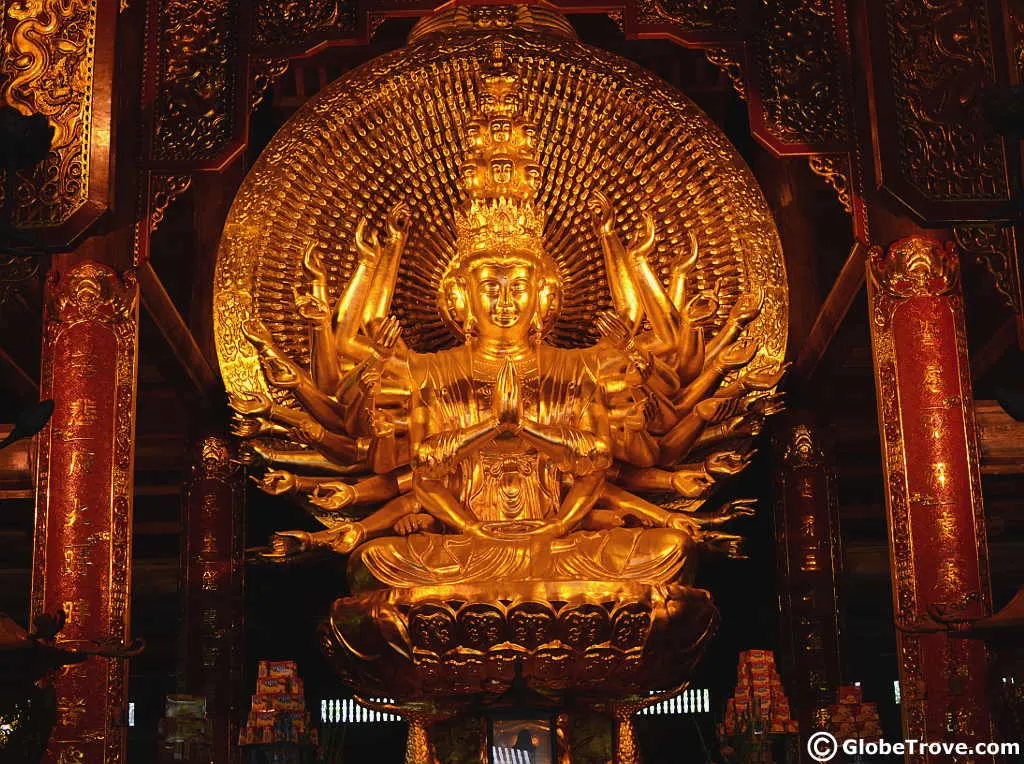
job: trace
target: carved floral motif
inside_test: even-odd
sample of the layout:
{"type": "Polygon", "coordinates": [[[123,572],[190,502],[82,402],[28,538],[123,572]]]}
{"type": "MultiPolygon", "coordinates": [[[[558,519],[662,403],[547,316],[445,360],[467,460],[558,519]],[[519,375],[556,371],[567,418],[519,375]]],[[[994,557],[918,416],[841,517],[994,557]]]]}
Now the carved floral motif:
{"type": "Polygon", "coordinates": [[[823,178],[836,193],[838,202],[847,214],[852,213],[852,204],[849,183],[850,170],[848,157],[844,154],[815,154],[808,157],[809,166],[812,172],[823,178]]]}
{"type": "Polygon", "coordinates": [[[898,161],[903,177],[929,200],[1003,200],[1009,195],[1002,142],[984,118],[979,93],[995,81],[991,36],[991,23],[987,3],[962,0],[897,0],[885,4],[891,72],[895,103],[895,122],[900,147],[898,161]]]}
{"type": "Polygon", "coordinates": [[[152,177],[151,181],[152,203],[152,209],[149,222],[150,232],[155,231],[163,220],[167,209],[171,203],[190,187],[192,179],[190,175],[169,175],[157,174],[152,177]]]}
{"type": "Polygon", "coordinates": [[[783,461],[790,468],[818,466],[823,463],[824,455],[812,429],[804,424],[797,424],[791,430],[783,454],[783,461]]]}
{"type": "Polygon", "coordinates": [[[72,323],[80,321],[95,321],[105,323],[116,323],[127,320],[135,311],[137,299],[137,281],[133,272],[126,272],[120,278],[110,267],[86,260],[65,273],[59,281],[55,274],[51,274],[50,281],[51,307],[47,314],[51,323],[72,323]]]}
{"type": "Polygon", "coordinates": [[[736,0],[639,0],[636,10],[637,20],[642,23],[658,23],[671,22],[680,28],[689,31],[714,29],[719,30],[732,30],[738,28],[739,18],[736,0]]]}
{"type": "Polygon", "coordinates": [[[709,48],[705,50],[705,55],[708,61],[718,67],[726,76],[741,100],[745,100],[747,98],[742,66],[739,52],[728,48],[709,48]]]}
{"type": "Polygon", "coordinates": [[[836,3],[832,0],[761,0],[757,5],[761,17],[753,44],[757,61],[764,123],[771,135],[784,142],[817,144],[844,141],[848,135],[848,118],[841,60],[846,42],[835,29],[836,3]]]}
{"type": "Polygon", "coordinates": [[[220,435],[209,435],[202,440],[199,447],[199,456],[194,465],[193,471],[195,478],[200,479],[226,480],[238,470],[238,464],[234,458],[234,446],[232,440],[226,436],[220,435]]]}
{"type": "Polygon", "coordinates": [[[271,85],[286,72],[290,64],[290,59],[284,58],[268,58],[260,57],[252,60],[250,76],[250,109],[255,110],[262,101],[271,85]]]}
{"type": "Polygon", "coordinates": [[[702,654],[717,627],[718,613],[706,591],[685,587],[657,587],[653,593],[627,587],[608,599],[572,595],[567,602],[525,594],[512,600],[458,601],[445,598],[406,601],[383,593],[365,594],[335,601],[330,620],[321,627],[321,646],[338,672],[364,689],[412,701],[428,699],[440,703],[446,698],[502,694],[518,676],[534,690],[560,694],[572,688],[586,697],[588,691],[605,696],[612,687],[627,693],[652,686],[667,689],[680,683],[702,654]],[[656,643],[665,649],[645,649],[656,643]]]}
{"type": "Polygon", "coordinates": [[[253,0],[254,39],[258,45],[299,45],[317,35],[330,30],[339,31],[354,31],[356,18],[354,3],[343,0],[307,0],[303,2],[272,0],[253,0]]]}
{"type": "Polygon", "coordinates": [[[239,18],[236,0],[162,0],[158,68],[159,74],[153,142],[153,158],[162,160],[214,158],[233,136],[235,92],[238,86],[234,62],[238,44],[237,33],[239,18]]]}
{"type": "Polygon", "coordinates": [[[1021,269],[1017,247],[1017,238],[1009,225],[987,224],[963,224],[954,226],[953,233],[957,244],[966,252],[972,255],[982,263],[993,279],[993,284],[1008,306],[1016,313],[1024,312],[1024,294],[1022,294],[1021,269]]]}

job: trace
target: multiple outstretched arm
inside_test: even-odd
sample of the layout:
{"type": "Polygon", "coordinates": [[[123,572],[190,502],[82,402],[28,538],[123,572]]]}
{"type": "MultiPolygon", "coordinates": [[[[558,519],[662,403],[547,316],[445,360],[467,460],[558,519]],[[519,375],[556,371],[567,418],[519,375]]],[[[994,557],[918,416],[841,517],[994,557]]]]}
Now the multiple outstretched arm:
{"type": "Polygon", "coordinates": [[[264,375],[271,388],[290,394],[299,404],[298,409],[277,403],[268,395],[259,393],[232,397],[231,404],[236,411],[235,432],[251,440],[245,456],[250,463],[262,462],[273,469],[260,485],[270,492],[294,491],[327,508],[347,505],[347,487],[337,477],[362,474],[385,475],[409,465],[408,418],[401,413],[408,372],[398,322],[388,317],[397,271],[408,230],[408,211],[400,204],[388,214],[386,242],[369,231],[365,220],[359,224],[355,241],[360,255],[352,275],[335,307],[330,307],[326,271],[314,245],[302,254],[306,285],[295,290],[296,306],[310,325],[311,361],[308,373],[277,348],[268,330],[256,320],[247,322],[242,331],[256,349],[264,375]],[[324,478],[297,478],[290,470],[320,473],[324,478]]]}
{"type": "MultiPolygon", "coordinates": [[[[633,411],[640,404],[644,405],[647,433],[657,441],[657,455],[653,462],[663,466],[675,465],[699,444],[709,442],[704,433],[715,427],[715,440],[744,435],[744,428],[757,431],[763,416],[754,409],[755,391],[765,391],[777,386],[782,374],[752,368],[759,346],[743,337],[743,329],[759,315],[765,297],[759,288],[739,296],[721,329],[707,340],[704,325],[719,312],[719,288],[733,275],[719,266],[711,273],[720,277],[713,292],[691,292],[692,276],[698,261],[697,240],[691,235],[691,248],[673,259],[668,287],[664,287],[647,258],[655,243],[653,221],[646,214],[636,240],[626,247],[615,233],[613,212],[606,198],[596,193],[590,203],[597,236],[603,248],[615,315],[599,317],[598,328],[606,342],[618,348],[630,368],[616,372],[621,378],[640,377],[642,383],[616,392],[612,397],[612,411],[633,411]],[[650,354],[645,363],[636,363],[638,348],[650,354]],[[645,318],[650,330],[641,331],[645,318]],[[728,420],[730,427],[717,427],[728,420]],[[724,379],[733,378],[724,388],[724,379]]],[[[618,459],[638,467],[651,467],[650,453],[635,436],[636,428],[617,427],[612,451],[618,459]]]]}
{"type": "Polygon", "coordinates": [[[278,351],[265,327],[250,321],[243,332],[257,350],[267,382],[296,398],[302,411],[278,404],[263,394],[232,399],[239,416],[235,430],[255,440],[252,455],[274,468],[259,481],[271,493],[300,493],[323,511],[384,504],[364,518],[318,534],[284,534],[275,544],[275,554],[297,546],[347,551],[372,536],[444,527],[483,537],[501,532],[486,527],[451,491],[449,478],[464,460],[498,438],[515,436],[550,458],[566,478],[566,490],[555,517],[514,532],[520,535],[562,535],[585,521],[594,527],[630,521],[704,532],[750,509],[708,514],[699,512],[721,476],[743,469],[751,454],[729,448],[728,443],[757,431],[764,416],[780,405],[772,392],[781,374],[751,366],[759,348],[743,337],[743,329],[759,314],[764,295],[757,291],[740,296],[719,332],[706,337],[706,324],[719,313],[720,281],[713,291],[693,291],[698,254],[696,240],[672,262],[666,287],[648,260],[656,241],[654,221],[647,215],[633,240],[624,245],[616,235],[611,204],[598,194],[591,204],[615,310],[597,320],[604,342],[620,352],[599,355],[599,390],[571,422],[543,422],[526,415],[516,365],[508,360],[497,375],[490,410],[469,426],[453,428],[421,401],[409,374],[408,354],[395,319],[389,315],[399,264],[408,232],[408,211],[399,205],[389,213],[385,242],[361,220],[356,232],[357,263],[335,307],[329,305],[326,272],[313,246],[302,257],[309,286],[296,292],[296,305],[310,324],[311,360],[309,373],[278,351]],[[636,494],[673,494],[678,506],[668,510],[636,494]],[[719,449],[696,464],[681,463],[695,448],[719,449]],[[320,472],[320,477],[301,477],[292,470],[320,472]]]}

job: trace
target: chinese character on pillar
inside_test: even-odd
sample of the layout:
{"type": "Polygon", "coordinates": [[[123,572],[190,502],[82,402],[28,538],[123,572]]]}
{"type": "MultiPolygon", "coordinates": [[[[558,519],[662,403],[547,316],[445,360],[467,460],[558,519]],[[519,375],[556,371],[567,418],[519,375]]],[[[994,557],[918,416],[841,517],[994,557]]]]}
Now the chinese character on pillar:
{"type": "Polygon", "coordinates": [[[869,307],[885,481],[904,729],[906,737],[934,741],[990,741],[990,709],[986,699],[986,651],[981,641],[949,637],[949,629],[990,612],[990,594],[987,545],[958,259],[951,247],[917,235],[894,243],[887,252],[875,247],[869,255],[869,307]]]}
{"type": "Polygon", "coordinates": [[[237,720],[234,710],[241,698],[243,651],[242,637],[244,613],[243,590],[244,541],[243,537],[244,475],[236,460],[232,442],[225,436],[211,435],[201,441],[185,494],[184,512],[185,540],[182,563],[185,580],[185,644],[183,688],[186,693],[205,696],[208,716],[212,726],[213,760],[227,764],[234,760],[237,740],[237,720]]]}
{"type": "MultiPolygon", "coordinates": [[[[53,270],[47,284],[47,308],[40,390],[42,398],[54,398],[54,412],[49,425],[40,435],[37,499],[32,586],[32,616],[64,610],[68,620],[57,641],[66,648],[93,646],[92,641],[128,642],[129,621],[134,427],[137,349],[137,283],[131,271],[120,276],[108,266],[84,260],[63,273],[53,270]]],[[[83,663],[67,667],[54,681],[59,715],[44,761],[113,763],[125,761],[126,660],[91,657],[83,663]]]]}
{"type": "Polygon", "coordinates": [[[777,473],[778,495],[775,518],[783,647],[782,668],[788,683],[796,717],[804,737],[827,724],[828,707],[834,703],[841,677],[837,580],[841,567],[841,550],[833,477],[815,433],[806,422],[787,426],[776,443],[781,456],[777,473]]]}

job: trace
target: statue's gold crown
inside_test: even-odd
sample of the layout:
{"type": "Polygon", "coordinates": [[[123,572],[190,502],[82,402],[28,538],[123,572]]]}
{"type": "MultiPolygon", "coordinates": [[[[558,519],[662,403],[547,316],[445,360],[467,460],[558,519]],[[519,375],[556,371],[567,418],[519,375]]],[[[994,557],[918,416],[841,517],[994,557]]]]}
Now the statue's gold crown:
{"type": "Polygon", "coordinates": [[[479,110],[467,123],[465,157],[460,169],[466,207],[456,216],[456,258],[464,263],[474,254],[491,251],[516,251],[540,255],[543,249],[542,240],[544,218],[534,203],[542,172],[536,151],[536,126],[522,117],[522,95],[516,74],[500,45],[495,47],[490,59],[481,66],[479,110]]]}

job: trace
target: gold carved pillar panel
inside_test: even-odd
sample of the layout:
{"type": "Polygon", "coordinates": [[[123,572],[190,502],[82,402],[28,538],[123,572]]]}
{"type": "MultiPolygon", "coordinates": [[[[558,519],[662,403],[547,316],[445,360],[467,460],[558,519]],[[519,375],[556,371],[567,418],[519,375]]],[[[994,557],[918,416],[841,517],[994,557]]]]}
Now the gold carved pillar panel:
{"type": "Polygon", "coordinates": [[[119,12],[119,0],[94,0],[90,2],[63,2],[59,0],[38,0],[34,2],[4,2],[0,26],[4,49],[0,62],[0,104],[14,108],[23,115],[41,114],[54,131],[48,156],[37,165],[18,171],[12,217],[18,227],[43,230],[40,234],[52,242],[73,242],[110,207],[112,153],[111,128],[113,105],[116,30],[119,12]]]}
{"type": "Polygon", "coordinates": [[[836,702],[835,694],[841,682],[838,581],[842,560],[834,481],[817,434],[808,424],[796,422],[786,427],[775,443],[780,456],[775,524],[783,646],[782,665],[794,705],[794,712],[805,738],[812,730],[822,728],[827,707],[836,702]]]}
{"type": "Polygon", "coordinates": [[[990,594],[987,547],[958,261],[950,246],[922,237],[911,237],[871,252],[868,265],[869,303],[891,549],[890,555],[899,656],[904,731],[907,737],[928,740],[990,740],[990,716],[985,692],[986,654],[982,642],[948,637],[948,628],[990,612],[990,594]]]}
{"type": "Polygon", "coordinates": [[[213,753],[215,762],[233,762],[238,721],[233,713],[241,694],[244,612],[243,589],[243,542],[244,474],[236,461],[232,443],[226,436],[212,435],[202,439],[185,493],[184,516],[185,536],[182,561],[185,586],[184,671],[184,688],[186,692],[205,696],[213,731],[213,753]]]}
{"type": "MultiPolygon", "coordinates": [[[[47,285],[48,302],[40,390],[41,397],[55,399],[54,417],[40,436],[32,592],[32,616],[64,610],[68,621],[58,640],[67,648],[91,645],[93,641],[127,642],[129,624],[133,458],[137,349],[137,285],[133,273],[119,274],[105,265],[85,260],[62,272],[54,268],[47,285]]],[[[123,763],[125,751],[127,668],[125,660],[90,657],[86,662],[69,667],[55,679],[59,718],[44,761],[51,763],[123,763]]]]}

